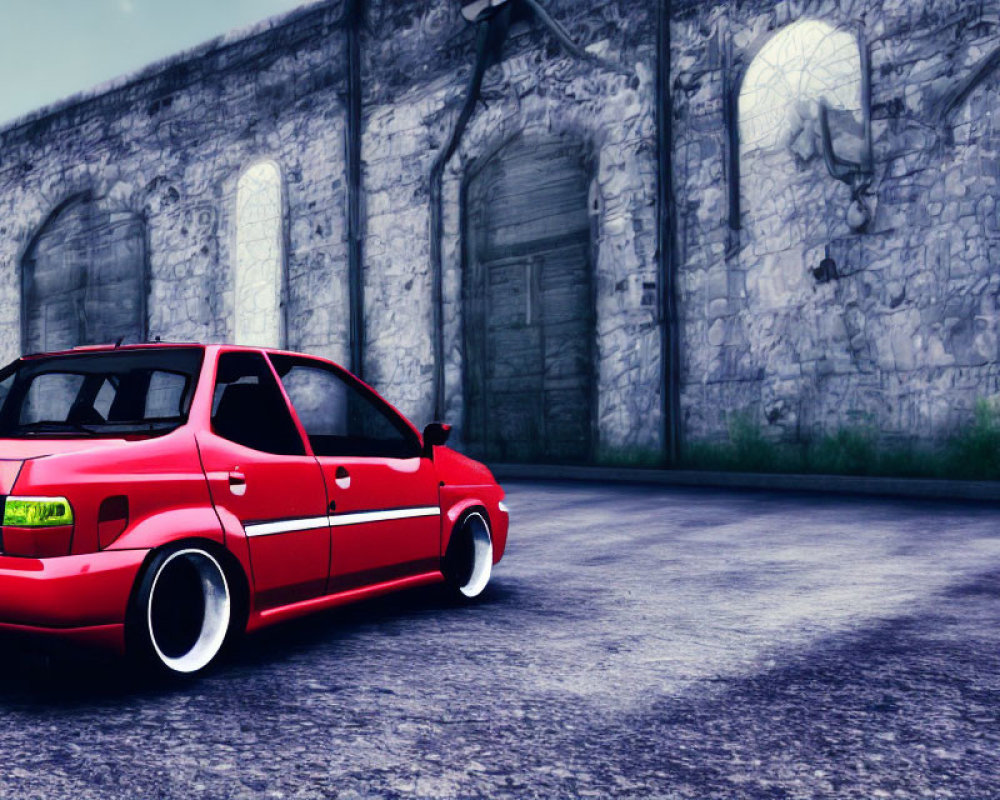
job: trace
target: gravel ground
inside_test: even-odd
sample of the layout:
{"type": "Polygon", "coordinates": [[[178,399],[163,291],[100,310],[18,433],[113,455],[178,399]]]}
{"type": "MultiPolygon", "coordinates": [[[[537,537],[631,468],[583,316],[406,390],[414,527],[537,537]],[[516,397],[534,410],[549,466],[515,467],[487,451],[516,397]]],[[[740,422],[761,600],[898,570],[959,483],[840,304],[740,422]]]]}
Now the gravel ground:
{"type": "Polygon", "coordinates": [[[830,497],[577,484],[511,483],[512,531],[509,550],[484,598],[468,606],[453,605],[437,588],[413,591],[304,620],[248,638],[227,663],[197,682],[162,688],[134,679],[116,662],[23,654],[0,640],[7,657],[0,666],[0,798],[366,798],[381,797],[510,798],[613,797],[670,798],[1000,798],[1000,510],[992,507],[830,497]]]}

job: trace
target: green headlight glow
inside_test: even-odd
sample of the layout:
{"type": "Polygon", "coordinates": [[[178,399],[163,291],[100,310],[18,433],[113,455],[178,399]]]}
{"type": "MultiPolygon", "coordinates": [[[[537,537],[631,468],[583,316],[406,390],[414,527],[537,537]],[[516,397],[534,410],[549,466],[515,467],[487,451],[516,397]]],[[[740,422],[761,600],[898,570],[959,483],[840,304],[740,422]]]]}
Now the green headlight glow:
{"type": "Polygon", "coordinates": [[[16,497],[8,496],[6,500],[4,509],[3,526],[30,527],[44,527],[68,525],[73,524],[73,515],[71,506],[65,498],[59,497],[16,497]]]}

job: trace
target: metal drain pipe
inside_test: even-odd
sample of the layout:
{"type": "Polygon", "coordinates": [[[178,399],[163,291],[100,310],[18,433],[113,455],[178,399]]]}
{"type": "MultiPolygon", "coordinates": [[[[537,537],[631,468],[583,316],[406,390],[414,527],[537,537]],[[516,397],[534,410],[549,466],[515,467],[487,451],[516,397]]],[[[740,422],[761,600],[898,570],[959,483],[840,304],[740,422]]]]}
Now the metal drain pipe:
{"type": "Polygon", "coordinates": [[[661,352],[661,438],[664,459],[667,465],[674,466],[679,462],[681,451],[681,438],[679,388],[680,353],[676,295],[676,271],[677,267],[675,207],[673,189],[672,148],[671,57],[671,0],[659,0],[657,11],[657,56],[656,101],[658,162],[658,186],[657,190],[659,294],[661,352]]]}
{"type": "Polygon", "coordinates": [[[346,157],[348,216],[348,268],[350,327],[349,335],[351,372],[364,379],[364,347],[365,331],[361,208],[362,204],[361,165],[362,108],[361,53],[360,33],[365,11],[364,0],[347,0],[344,17],[347,54],[347,106],[346,157]]]}

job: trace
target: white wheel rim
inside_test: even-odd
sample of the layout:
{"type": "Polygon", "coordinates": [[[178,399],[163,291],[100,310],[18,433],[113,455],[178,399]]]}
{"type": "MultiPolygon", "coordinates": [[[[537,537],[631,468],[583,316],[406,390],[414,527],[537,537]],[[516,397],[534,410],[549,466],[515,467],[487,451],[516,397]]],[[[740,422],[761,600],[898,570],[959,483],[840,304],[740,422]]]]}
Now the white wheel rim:
{"type": "Polygon", "coordinates": [[[228,630],[231,613],[230,593],[224,571],[212,555],[200,549],[190,548],[174,552],[161,564],[153,580],[147,605],[147,624],[151,643],[159,659],[167,668],[179,673],[190,673],[202,669],[215,657],[221,648],[228,630]],[[204,608],[199,635],[193,645],[183,654],[176,656],[166,655],[158,642],[153,621],[153,604],[159,579],[169,564],[178,558],[183,558],[196,569],[203,595],[204,608]]]}
{"type": "Polygon", "coordinates": [[[469,581],[458,590],[466,597],[472,598],[477,596],[483,591],[490,580],[493,560],[493,554],[492,541],[488,524],[482,515],[478,513],[472,513],[466,520],[464,524],[468,529],[472,537],[473,555],[473,566],[469,581]]]}

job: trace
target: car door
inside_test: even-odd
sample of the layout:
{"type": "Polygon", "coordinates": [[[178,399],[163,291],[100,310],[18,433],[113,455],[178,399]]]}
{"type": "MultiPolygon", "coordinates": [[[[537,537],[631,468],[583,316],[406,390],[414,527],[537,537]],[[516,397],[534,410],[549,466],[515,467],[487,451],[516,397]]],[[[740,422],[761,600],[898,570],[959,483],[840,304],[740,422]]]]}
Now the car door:
{"type": "Polygon", "coordinates": [[[420,439],[412,427],[378,396],[343,370],[318,360],[271,353],[271,359],[319,463],[328,493],[332,542],[330,581],[327,592],[332,593],[440,569],[440,512],[437,477],[432,461],[421,456],[420,439]]]}
{"type": "Polygon", "coordinates": [[[321,471],[313,457],[309,455],[273,373],[262,353],[249,351],[227,351],[219,355],[213,399],[211,432],[199,432],[197,439],[212,498],[219,511],[236,516],[247,535],[257,606],[264,609],[324,594],[328,576],[330,548],[326,493],[321,471]]]}

